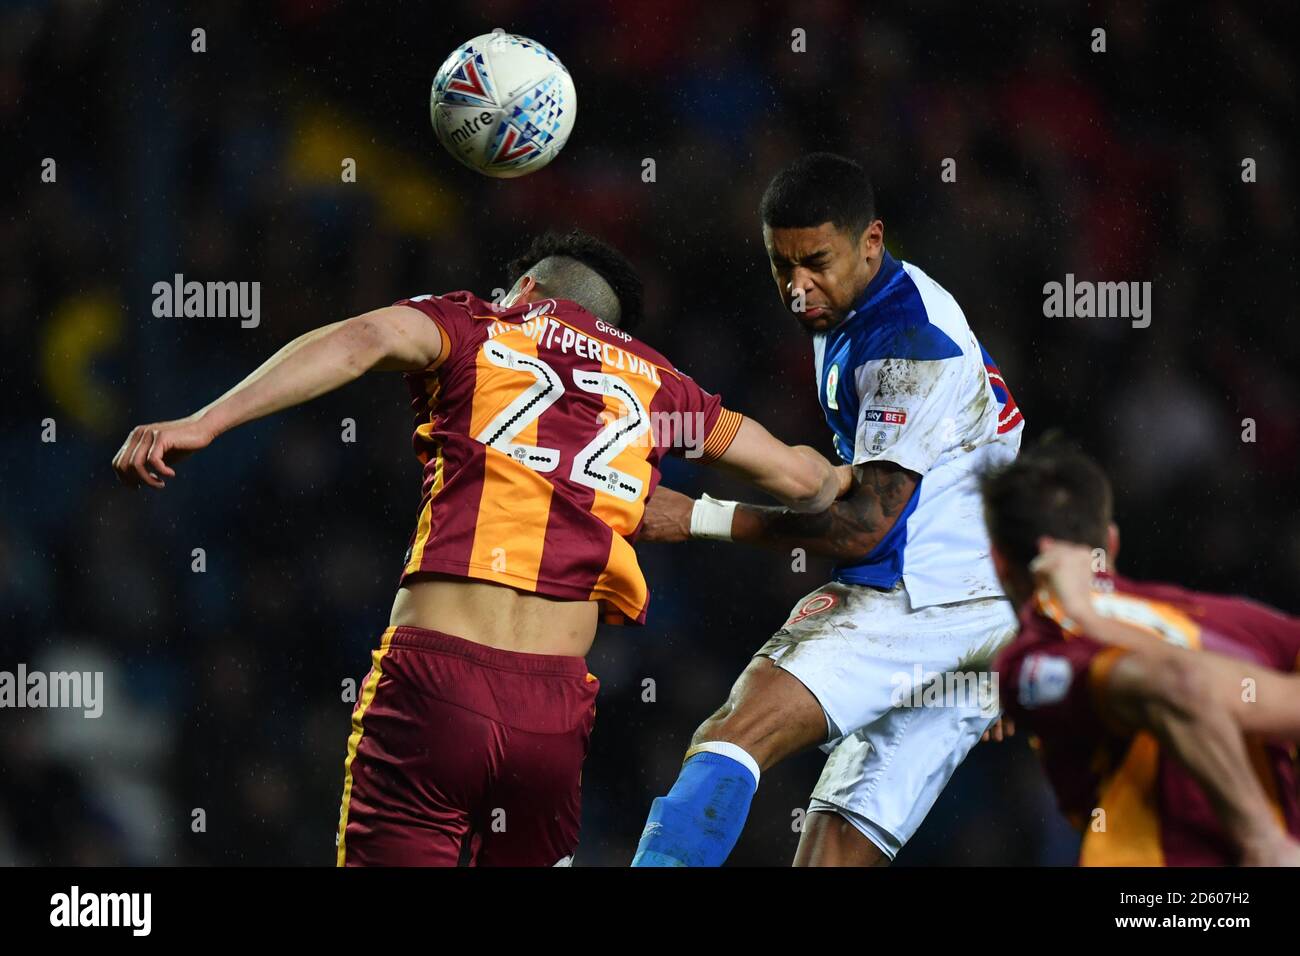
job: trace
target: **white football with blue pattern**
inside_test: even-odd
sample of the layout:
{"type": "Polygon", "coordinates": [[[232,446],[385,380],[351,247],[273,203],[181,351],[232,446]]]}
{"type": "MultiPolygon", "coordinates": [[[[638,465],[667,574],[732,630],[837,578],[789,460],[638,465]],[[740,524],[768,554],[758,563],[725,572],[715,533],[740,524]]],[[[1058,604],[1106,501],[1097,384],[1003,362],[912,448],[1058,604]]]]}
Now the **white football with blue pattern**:
{"type": "Polygon", "coordinates": [[[460,163],[496,179],[518,177],[545,167],[562,149],[572,131],[576,113],[576,90],[568,71],[548,49],[529,38],[496,31],[476,37],[456,49],[435,74],[431,97],[431,119],[439,141],[460,163]]]}

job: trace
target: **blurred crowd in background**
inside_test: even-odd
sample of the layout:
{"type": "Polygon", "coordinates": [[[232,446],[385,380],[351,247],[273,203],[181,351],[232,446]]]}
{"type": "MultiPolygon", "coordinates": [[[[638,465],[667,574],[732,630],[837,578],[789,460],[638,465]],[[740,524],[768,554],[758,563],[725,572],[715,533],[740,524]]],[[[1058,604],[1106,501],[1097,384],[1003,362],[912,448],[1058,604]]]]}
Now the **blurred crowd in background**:
{"type": "MultiPolygon", "coordinates": [[[[979,4],[948,0],[884,7],[833,0],[784,5],[727,0],[542,4],[488,0],[388,5],[306,0],[180,4],[16,1],[0,6],[0,366],[5,396],[0,445],[0,668],[103,670],[105,713],[0,710],[0,863],[332,864],[350,712],[343,682],[361,680],[386,619],[420,494],[407,394],[399,376],[375,375],[319,401],[222,437],[158,493],[117,487],[108,462],[132,424],[182,416],[211,400],[298,333],[411,295],[503,286],[503,265],[538,229],[580,226],[620,245],[644,271],[649,319],[638,335],[783,439],[832,450],[814,395],[810,342],[781,308],[764,256],[756,208],[767,178],[799,152],[826,148],[858,158],[873,172],[888,249],[921,267],[954,294],[1027,415],[1026,443],[1059,425],[1108,467],[1115,483],[1125,573],[1255,596],[1294,613],[1300,606],[1300,512],[1295,508],[1300,431],[1295,214],[1295,65],[1284,42],[1284,8],[1227,1],[979,4]],[[578,91],[577,127],[565,151],[548,169],[517,181],[490,181],[459,166],[437,146],[426,112],[431,76],[455,45],[497,26],[538,39],[571,69],[578,91]],[[1043,285],[1081,278],[1152,283],[1151,320],[1044,318],[1043,285]],[[152,286],[185,279],[261,282],[261,321],[154,317],[152,286]],[[341,181],[343,159],[356,159],[356,183],[341,181]],[[1256,160],[1257,182],[1242,182],[1244,158],[1256,160]],[[944,159],[955,158],[956,182],[940,180],[944,159]],[[193,29],[205,30],[206,53],[192,52],[193,29]]],[[[828,562],[793,571],[790,555],[700,542],[640,549],[653,595],[647,628],[603,627],[588,663],[603,687],[586,771],[580,865],[628,863],[652,798],[670,786],[690,734],[797,600],[828,578],[828,562]]],[[[1024,738],[973,751],[899,864],[1060,864],[1076,850],[1024,738]]],[[[821,755],[812,753],[764,776],[735,864],[788,864],[821,755]]],[[[664,482],[683,491],[743,497],[743,490],[687,462],[671,461],[664,482]]]]}

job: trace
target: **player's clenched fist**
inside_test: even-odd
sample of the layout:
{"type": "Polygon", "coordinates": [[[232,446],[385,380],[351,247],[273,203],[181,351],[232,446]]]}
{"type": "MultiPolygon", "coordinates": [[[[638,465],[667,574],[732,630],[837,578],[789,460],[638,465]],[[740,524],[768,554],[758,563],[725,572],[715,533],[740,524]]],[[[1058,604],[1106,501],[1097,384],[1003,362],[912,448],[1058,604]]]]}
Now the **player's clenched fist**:
{"type": "Polygon", "coordinates": [[[1038,539],[1039,555],[1030,563],[1029,568],[1039,586],[1047,589],[1060,603],[1067,615],[1078,615],[1090,606],[1093,556],[1093,550],[1083,545],[1057,540],[1044,536],[1038,539]]]}
{"type": "Polygon", "coordinates": [[[145,484],[155,488],[165,487],[164,477],[174,477],[175,473],[170,466],[192,452],[206,447],[213,438],[210,429],[191,418],[137,426],[130,431],[124,443],[113,458],[112,465],[120,481],[131,486],[145,484]]]}

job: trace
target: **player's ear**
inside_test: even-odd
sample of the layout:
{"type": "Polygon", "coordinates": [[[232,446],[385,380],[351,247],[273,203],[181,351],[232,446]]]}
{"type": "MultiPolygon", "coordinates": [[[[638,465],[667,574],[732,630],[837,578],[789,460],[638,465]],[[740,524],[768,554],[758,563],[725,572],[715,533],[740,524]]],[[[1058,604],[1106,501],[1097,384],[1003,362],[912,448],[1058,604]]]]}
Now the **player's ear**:
{"type": "Polygon", "coordinates": [[[524,274],[515,284],[502,301],[502,306],[508,308],[523,302],[531,302],[529,296],[535,291],[537,284],[535,279],[530,275],[524,274]]]}
{"type": "Polygon", "coordinates": [[[1118,526],[1113,522],[1108,524],[1107,533],[1107,555],[1112,567],[1117,558],[1120,545],[1120,536],[1118,526]]]}
{"type": "Polygon", "coordinates": [[[864,259],[873,260],[879,258],[883,244],[883,222],[878,219],[873,219],[862,232],[859,241],[859,252],[864,259]]]}

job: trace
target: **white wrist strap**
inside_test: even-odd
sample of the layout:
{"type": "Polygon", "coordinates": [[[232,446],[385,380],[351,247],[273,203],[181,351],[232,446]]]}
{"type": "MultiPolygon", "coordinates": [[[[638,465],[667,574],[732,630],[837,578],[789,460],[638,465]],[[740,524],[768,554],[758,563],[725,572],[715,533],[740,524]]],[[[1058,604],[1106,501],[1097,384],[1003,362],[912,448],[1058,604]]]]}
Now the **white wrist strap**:
{"type": "Polygon", "coordinates": [[[738,502],[718,500],[706,494],[694,502],[691,515],[690,528],[691,537],[696,538],[730,541],[733,516],[738,502]]]}

